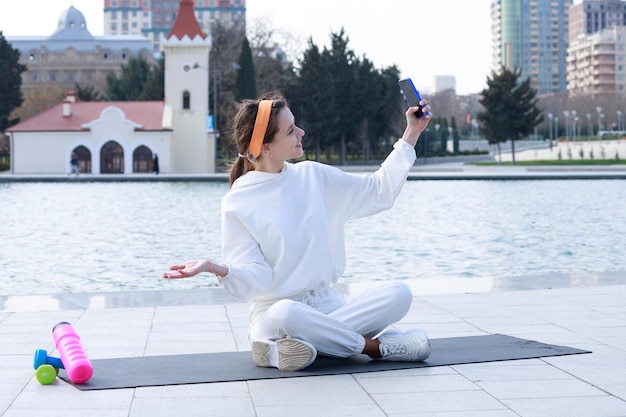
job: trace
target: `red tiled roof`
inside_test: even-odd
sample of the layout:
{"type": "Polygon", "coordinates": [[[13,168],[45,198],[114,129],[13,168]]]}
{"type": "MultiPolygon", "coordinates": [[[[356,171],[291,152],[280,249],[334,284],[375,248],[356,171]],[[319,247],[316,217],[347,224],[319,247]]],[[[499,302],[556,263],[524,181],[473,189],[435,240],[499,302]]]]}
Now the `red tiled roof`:
{"type": "Polygon", "coordinates": [[[190,39],[194,39],[197,35],[204,39],[207,37],[202,31],[198,23],[194,13],[194,3],[190,0],[181,0],[177,17],[170,32],[169,33],[166,38],[169,39],[174,36],[179,39],[182,39],[186,34],[190,39]]]}
{"type": "Polygon", "coordinates": [[[119,108],[124,114],[125,118],[143,126],[135,130],[163,130],[162,123],[165,103],[161,101],[129,101],[125,102],[77,102],[71,103],[71,114],[68,118],[63,116],[63,102],[7,129],[8,132],[49,131],[76,131],[87,130],[81,126],[100,118],[100,114],[105,108],[113,106],[119,108]]]}

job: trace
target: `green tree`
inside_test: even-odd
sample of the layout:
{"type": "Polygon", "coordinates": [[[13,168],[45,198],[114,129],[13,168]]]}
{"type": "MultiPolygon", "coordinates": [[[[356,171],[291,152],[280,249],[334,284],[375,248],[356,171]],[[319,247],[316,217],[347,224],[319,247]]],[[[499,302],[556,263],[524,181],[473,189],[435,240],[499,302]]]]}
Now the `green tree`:
{"type": "Polygon", "coordinates": [[[307,133],[304,138],[305,150],[312,146],[315,150],[315,159],[319,160],[321,152],[325,149],[329,161],[331,152],[335,149],[339,149],[339,164],[345,164],[348,152],[355,157],[360,153],[367,160],[388,142],[387,137],[392,135],[398,137],[402,134],[405,106],[397,84],[399,70],[395,67],[377,70],[371,61],[365,57],[358,57],[348,46],[348,40],[343,30],[338,33],[331,33],[331,46],[322,50],[309,39],[307,50],[302,54],[296,79],[290,86],[287,94],[290,99],[292,108],[301,126],[307,133]]]}
{"type": "Polygon", "coordinates": [[[236,83],[236,93],[235,97],[239,101],[243,99],[253,99],[257,97],[257,92],[255,76],[255,70],[249,42],[246,36],[244,38],[241,46],[241,50],[238,61],[238,67],[236,83]]]}
{"type": "Polygon", "coordinates": [[[340,164],[344,165],[346,161],[347,146],[346,142],[352,134],[355,136],[357,125],[360,120],[359,112],[354,109],[362,107],[365,103],[357,101],[354,96],[358,94],[355,84],[356,79],[355,66],[356,57],[354,51],[348,48],[349,39],[342,28],[339,33],[331,33],[331,43],[328,56],[330,68],[333,68],[333,82],[336,95],[335,100],[337,105],[338,119],[338,124],[337,129],[333,132],[340,145],[339,149],[340,153],[340,164]]]}
{"type": "Polygon", "coordinates": [[[23,100],[21,89],[21,73],[26,71],[27,67],[19,62],[20,53],[7,42],[1,30],[0,33],[0,132],[13,125],[19,122],[19,118],[10,118],[11,112],[22,104],[23,100]]]}
{"type": "Polygon", "coordinates": [[[164,89],[165,87],[165,59],[162,53],[156,64],[152,65],[147,81],[142,92],[139,97],[139,100],[152,101],[159,101],[164,99],[165,95],[164,89]]]}
{"type": "Polygon", "coordinates": [[[288,89],[287,94],[290,99],[290,104],[299,123],[306,133],[304,140],[305,150],[311,147],[315,150],[315,160],[319,161],[323,149],[327,149],[331,142],[332,131],[338,123],[338,115],[336,111],[335,94],[330,70],[327,66],[328,62],[327,51],[322,52],[309,38],[307,48],[300,61],[300,70],[298,76],[288,89]]]}
{"type": "Polygon", "coordinates": [[[76,99],[79,101],[89,102],[90,101],[101,101],[102,99],[98,90],[92,85],[87,86],[83,87],[76,83],[74,89],[76,95],[76,99]]]}
{"type": "Polygon", "coordinates": [[[382,143],[382,139],[388,136],[400,137],[402,130],[396,131],[390,126],[395,114],[404,119],[404,108],[398,112],[398,103],[404,103],[398,87],[399,71],[395,66],[379,72],[368,58],[362,57],[355,61],[355,73],[353,106],[358,106],[358,121],[356,126],[357,130],[352,149],[357,150],[359,143],[366,163],[370,162],[371,155],[377,153],[382,143]]]}
{"type": "Polygon", "coordinates": [[[511,140],[513,162],[515,165],[515,141],[520,139],[532,133],[535,127],[543,121],[543,116],[537,105],[538,101],[536,97],[537,92],[531,87],[529,78],[521,82],[519,80],[522,73],[518,70],[510,70],[506,68],[502,68],[499,73],[493,72],[487,80],[487,87],[481,93],[482,97],[479,102],[483,106],[485,111],[478,114],[478,120],[482,122],[484,134],[490,144],[497,144],[500,155],[500,143],[511,140]]]}
{"type": "Polygon", "coordinates": [[[235,113],[236,74],[232,64],[236,62],[245,33],[236,26],[225,27],[218,20],[211,28],[212,46],[209,59],[210,66],[209,75],[210,79],[209,86],[209,95],[210,99],[209,110],[213,116],[218,131],[224,134],[219,134],[220,147],[219,152],[228,159],[231,150],[236,154],[236,149],[231,148],[230,133],[232,129],[231,122],[235,113]]]}
{"type": "Polygon", "coordinates": [[[121,66],[121,73],[119,77],[112,73],[107,76],[106,81],[106,90],[105,95],[107,100],[112,101],[135,101],[140,100],[143,93],[148,82],[151,70],[151,66],[143,56],[130,57],[127,62],[121,66]]]}

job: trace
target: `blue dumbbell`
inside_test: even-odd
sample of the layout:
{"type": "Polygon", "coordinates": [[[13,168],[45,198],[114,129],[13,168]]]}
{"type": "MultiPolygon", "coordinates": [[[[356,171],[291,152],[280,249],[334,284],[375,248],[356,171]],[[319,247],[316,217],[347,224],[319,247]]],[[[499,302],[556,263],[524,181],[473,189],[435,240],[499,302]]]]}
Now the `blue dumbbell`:
{"type": "Polygon", "coordinates": [[[42,349],[38,349],[35,353],[34,358],[34,369],[38,369],[42,365],[48,364],[55,368],[59,369],[64,368],[64,366],[60,358],[53,357],[47,355],[47,351],[42,349]]]}

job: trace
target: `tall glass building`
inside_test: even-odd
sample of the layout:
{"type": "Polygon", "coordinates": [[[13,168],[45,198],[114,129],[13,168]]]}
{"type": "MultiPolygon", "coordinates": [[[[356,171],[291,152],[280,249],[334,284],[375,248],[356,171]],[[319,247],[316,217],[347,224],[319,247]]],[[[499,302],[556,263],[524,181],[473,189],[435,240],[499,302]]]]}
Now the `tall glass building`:
{"type": "Polygon", "coordinates": [[[530,78],[532,87],[540,94],[558,93],[566,91],[566,54],[568,42],[569,9],[574,0],[493,0],[491,5],[493,50],[492,55],[492,69],[497,72],[503,67],[520,70],[522,79],[530,78]]]}

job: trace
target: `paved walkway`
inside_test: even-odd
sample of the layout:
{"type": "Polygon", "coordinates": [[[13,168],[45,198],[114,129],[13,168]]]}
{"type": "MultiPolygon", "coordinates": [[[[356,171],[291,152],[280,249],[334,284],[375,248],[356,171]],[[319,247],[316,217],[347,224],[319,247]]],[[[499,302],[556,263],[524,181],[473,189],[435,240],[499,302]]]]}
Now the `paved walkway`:
{"type": "MultiPolygon", "coordinates": [[[[551,148],[546,144],[540,148],[522,150],[515,153],[515,157],[516,161],[548,160],[605,160],[608,164],[612,160],[619,159],[624,160],[626,157],[626,140],[593,140],[591,141],[554,141],[551,148]]],[[[502,161],[512,161],[512,154],[509,152],[502,155],[502,161]]]]}
{"type": "MultiPolygon", "coordinates": [[[[47,417],[100,416],[148,417],[195,416],[261,417],[297,415],[305,417],[334,416],[532,417],[626,417],[626,286],[624,274],[619,272],[597,277],[592,274],[536,282],[526,291],[522,280],[513,286],[489,280],[472,279],[447,282],[447,286],[428,285],[420,281],[410,282],[415,296],[412,310],[398,326],[403,329],[420,326],[434,338],[499,333],[556,344],[592,350],[593,354],[360,374],[96,391],[81,391],[58,379],[53,385],[44,386],[35,381],[32,360],[35,349],[54,350],[50,330],[59,321],[71,321],[79,333],[90,357],[101,358],[249,350],[246,339],[247,305],[235,302],[219,288],[186,291],[85,294],[46,296],[0,297],[0,359],[3,364],[3,377],[0,381],[0,416],[11,417],[43,415],[47,417]]],[[[343,286],[348,295],[370,284],[360,284],[359,288],[343,286]]]]}

